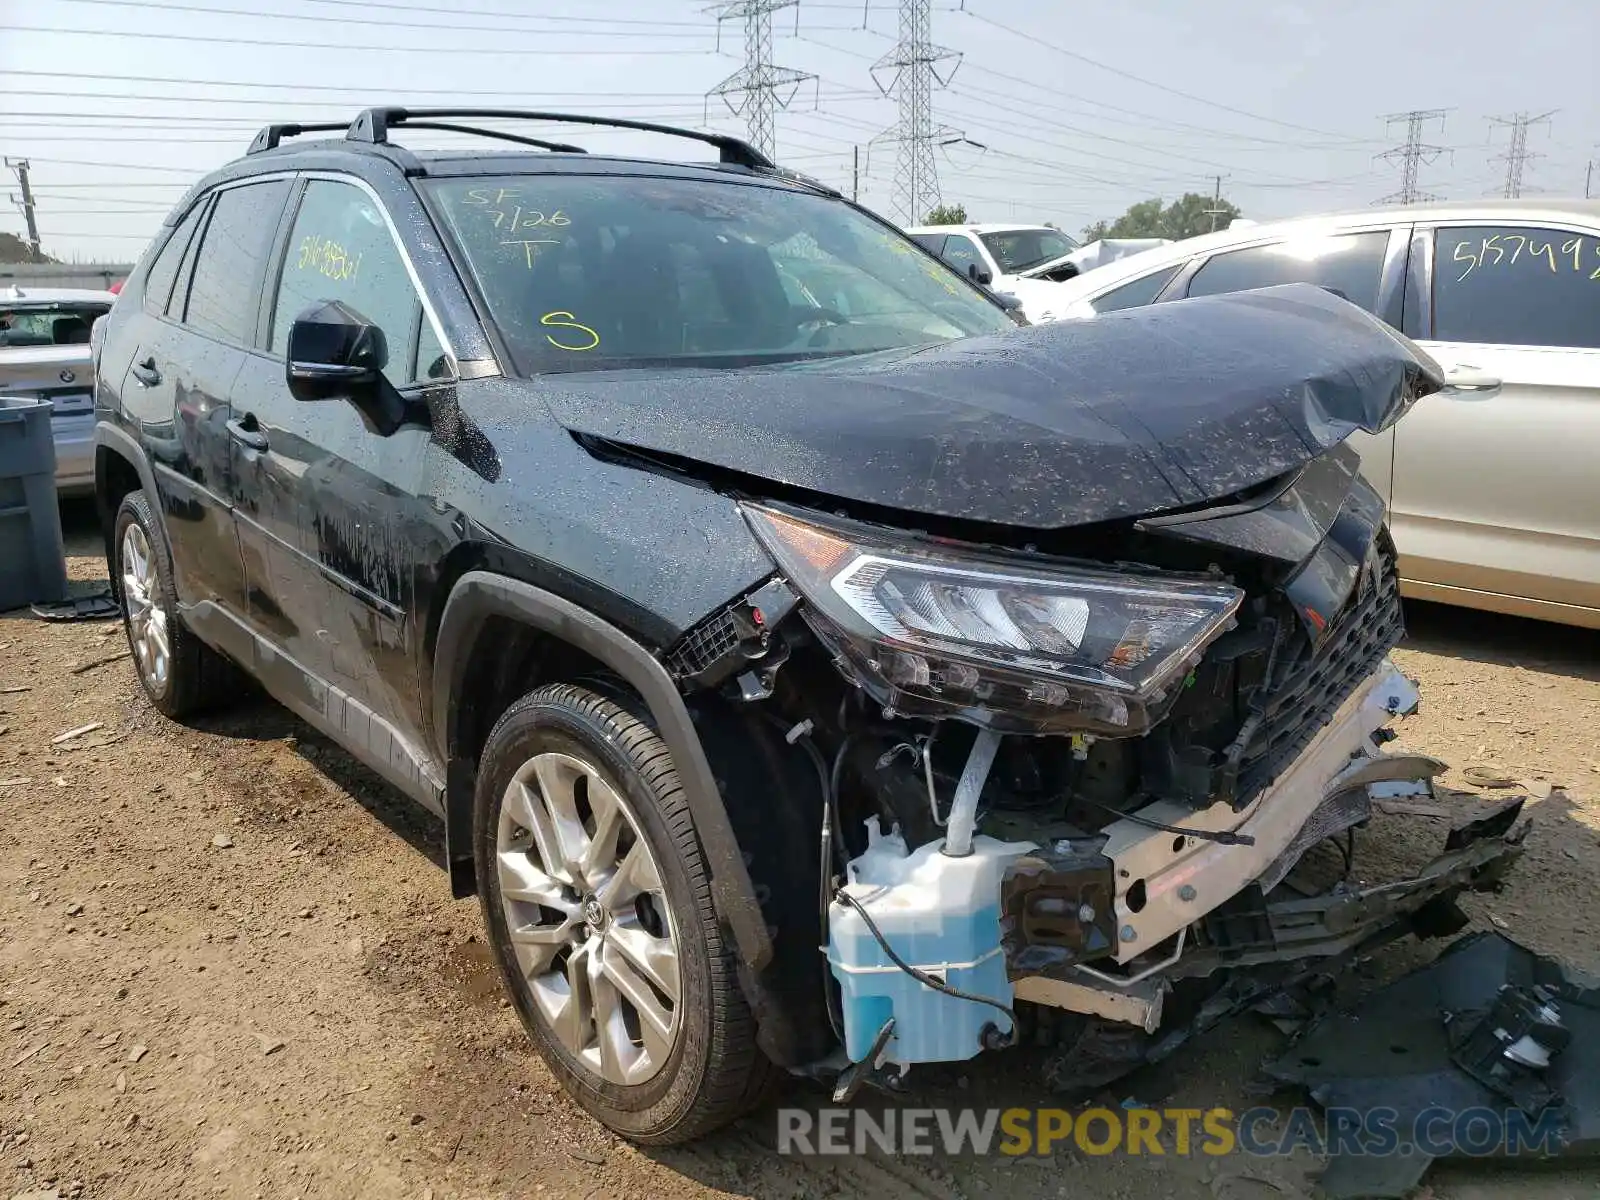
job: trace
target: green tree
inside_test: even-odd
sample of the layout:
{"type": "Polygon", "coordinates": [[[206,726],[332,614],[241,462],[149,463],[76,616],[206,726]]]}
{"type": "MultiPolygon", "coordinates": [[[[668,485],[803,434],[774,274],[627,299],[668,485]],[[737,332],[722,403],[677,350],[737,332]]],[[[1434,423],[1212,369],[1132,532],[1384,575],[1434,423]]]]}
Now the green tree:
{"type": "Polygon", "coordinates": [[[931,210],[927,215],[925,224],[932,225],[960,225],[968,223],[968,214],[963,204],[940,204],[931,210]]]}
{"type": "Polygon", "coordinates": [[[1178,240],[1225,228],[1232,219],[1241,215],[1241,209],[1225,199],[1213,203],[1213,197],[1197,193],[1187,193],[1164,207],[1159,197],[1133,204],[1121,217],[1109,222],[1103,220],[1083,229],[1085,242],[1106,238],[1137,238],[1160,237],[1178,240]]]}

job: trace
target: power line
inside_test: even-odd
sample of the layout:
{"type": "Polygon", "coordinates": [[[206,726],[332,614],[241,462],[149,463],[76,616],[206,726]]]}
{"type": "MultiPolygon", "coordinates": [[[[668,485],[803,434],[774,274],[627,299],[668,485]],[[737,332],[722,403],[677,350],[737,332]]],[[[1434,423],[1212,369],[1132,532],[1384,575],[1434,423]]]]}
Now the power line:
{"type": "MultiPolygon", "coordinates": [[[[1033,110],[969,96],[971,85],[963,84],[961,88],[949,88],[950,94],[963,99],[970,98],[992,110],[1025,118],[1030,122],[1029,128],[1042,127],[1137,149],[1144,148],[1138,141],[1102,134],[1040,116],[1033,110]]],[[[1104,159],[1118,165],[1143,169],[1162,166],[1157,163],[1147,163],[1055,142],[1056,146],[1087,157],[1104,159]]],[[[1162,157],[1187,161],[1211,168],[1232,172],[1237,169],[1230,164],[1175,152],[1166,152],[1162,157]]],[[[967,123],[987,124],[983,117],[956,109],[954,114],[967,123]]],[[[1281,176],[1261,175],[1260,178],[1288,185],[1296,182],[1281,176]]],[[[1038,138],[1036,134],[1032,140],[1049,140],[1038,138]]]]}
{"type": "MultiPolygon", "coordinates": [[[[662,32],[660,26],[699,29],[695,23],[675,21],[658,22],[634,20],[632,24],[651,28],[631,30],[611,28],[592,29],[542,28],[526,24],[493,26],[411,21],[310,13],[274,12],[182,3],[171,0],[70,0],[75,3],[154,10],[273,20],[284,20],[430,30],[449,30],[551,35],[566,37],[647,37],[651,39],[672,38],[703,40],[704,32],[662,32]]],[[[413,13],[440,13],[459,20],[461,13],[439,8],[421,8],[404,5],[389,5],[413,13]]],[[[530,13],[529,21],[553,19],[530,13]]],[[[485,13],[480,11],[478,15],[509,16],[505,13],[485,13]]],[[[318,0],[324,3],[333,3],[337,0],[318,0]]],[[[374,7],[361,3],[360,8],[374,7]]]]}
{"type": "MultiPolygon", "coordinates": [[[[341,92],[394,97],[395,87],[342,85],[279,80],[258,82],[235,80],[100,74],[64,71],[44,71],[0,68],[0,74],[28,77],[82,79],[128,83],[170,84],[199,87],[245,88],[302,92],[341,92]]],[[[650,93],[623,91],[572,93],[544,93],[527,89],[407,88],[403,90],[406,95],[528,97],[581,99],[591,96],[648,100],[681,98],[698,102],[704,97],[702,92],[672,92],[650,93]]],[[[257,102],[244,98],[202,96],[198,97],[163,97],[179,102],[257,102]]],[[[120,93],[92,92],[52,93],[53,95],[116,96],[120,93]]],[[[863,96],[876,94],[864,88],[850,88],[852,94],[863,96]]]]}
{"type": "Polygon", "coordinates": [[[963,139],[957,131],[933,125],[932,92],[935,84],[947,87],[960,65],[961,54],[932,43],[930,0],[899,0],[899,41],[871,67],[873,78],[885,95],[896,95],[899,113],[896,125],[877,139],[897,142],[896,168],[892,186],[892,205],[902,224],[916,224],[940,199],[935,152],[936,142],[963,139]],[[948,64],[947,73],[940,74],[940,64],[948,64]],[[887,85],[880,74],[891,72],[887,85]]]}
{"type": "MultiPolygon", "coordinates": [[[[1123,124],[1139,124],[1143,127],[1163,129],[1181,133],[1256,143],[1263,147],[1291,147],[1297,149],[1322,149],[1342,147],[1352,150],[1376,144],[1375,139],[1352,138],[1346,135],[1328,135],[1333,141],[1321,144],[1308,143],[1301,139],[1276,138],[1242,133],[1179,121],[1138,110],[1131,109],[1077,93],[1039,86],[1030,86],[1031,97],[989,90],[974,85],[969,81],[963,85],[967,90],[1027,102],[1036,101],[1041,94],[1051,97],[1079,101],[1113,113],[1122,113],[1139,121],[1120,120],[1123,124]]],[[[995,76],[1009,82],[1018,82],[1015,76],[968,61],[964,63],[966,71],[995,76]]],[[[1081,115],[1103,120],[1119,120],[1099,113],[1080,110],[1081,115]]]]}
{"type": "Polygon", "coordinates": [[[817,80],[814,74],[775,65],[773,61],[772,20],[774,12],[797,5],[798,0],[725,0],[713,8],[717,19],[719,49],[721,24],[725,20],[743,18],[745,27],[745,65],[713,88],[707,95],[721,98],[733,114],[745,116],[750,143],[769,158],[775,154],[775,112],[788,108],[802,83],[817,80]]]}
{"type": "MultiPolygon", "coordinates": [[[[154,182],[142,181],[109,180],[92,182],[65,182],[49,184],[44,190],[36,189],[36,195],[54,200],[69,199],[102,201],[106,197],[76,194],[78,189],[88,189],[100,191],[111,189],[121,192],[130,189],[158,188],[181,192],[191,186],[189,181],[154,182]]],[[[151,203],[163,203],[152,199],[151,203]]]]}
{"type": "Polygon", "coordinates": [[[1252,119],[1304,132],[1316,133],[1320,136],[1336,138],[1340,136],[1321,129],[1302,125],[1227,105],[1195,94],[1183,91],[1102,62],[1043,39],[1035,32],[1024,32],[967,9],[962,9],[966,14],[976,20],[1029,42],[1038,45],[1072,59],[1155,89],[1198,103],[1252,119]]]}
{"type": "Polygon", "coordinates": [[[1399,190],[1380,199],[1379,204],[1399,203],[1404,204],[1436,200],[1438,196],[1420,191],[1418,184],[1419,169],[1422,164],[1431,163],[1446,151],[1445,147],[1422,142],[1424,127],[1429,121],[1438,120],[1442,124],[1449,109],[1431,109],[1392,114],[1385,118],[1387,128],[1402,120],[1406,123],[1407,133],[1405,144],[1389,149],[1376,157],[1381,160],[1391,161],[1398,158],[1402,164],[1402,182],[1399,190]]]}
{"type": "MultiPolygon", "coordinates": [[[[441,47],[434,45],[406,45],[378,44],[356,41],[337,46],[338,52],[373,51],[392,53],[465,53],[491,55],[548,55],[555,53],[563,57],[582,56],[684,56],[696,53],[711,55],[713,50],[698,51],[655,49],[580,49],[540,47],[441,47]]],[[[314,42],[206,35],[121,30],[112,32],[61,27],[8,25],[8,32],[40,33],[75,36],[126,38],[297,49],[336,49],[322,42],[314,42]]]]}
{"type": "Polygon", "coordinates": [[[1551,110],[1537,116],[1519,113],[1510,118],[1496,117],[1489,118],[1491,126],[1491,137],[1495,125],[1505,125],[1511,128],[1511,142],[1505,154],[1490,157],[1491,162],[1502,161],[1506,163],[1504,194],[1505,198],[1520,198],[1522,191],[1525,166],[1531,159],[1543,156],[1527,150],[1527,133],[1531,125],[1547,123],[1555,110],[1551,110]]]}
{"type": "MultiPolygon", "coordinates": [[[[56,165],[96,167],[120,170],[143,170],[182,174],[193,178],[197,173],[194,169],[150,164],[109,163],[105,162],[33,157],[33,163],[45,163],[56,165]]],[[[151,186],[137,184],[134,186],[151,186]]]]}
{"type": "MultiPolygon", "coordinates": [[[[450,8],[368,0],[312,0],[320,4],[364,10],[377,9],[413,13],[446,15],[456,19],[462,16],[484,16],[502,18],[513,15],[501,10],[450,8]]],[[[181,7],[187,10],[218,14],[276,18],[281,16],[299,19],[352,20],[312,14],[266,13],[232,9],[207,8],[167,3],[148,3],[144,0],[70,0],[74,3],[97,4],[144,9],[181,7]]],[[[528,13],[527,19],[560,23],[662,27],[703,28],[699,22],[684,20],[656,20],[635,18],[574,16],[528,13]]],[[[381,21],[366,21],[360,23],[390,26],[398,23],[385,19],[381,21]]]]}

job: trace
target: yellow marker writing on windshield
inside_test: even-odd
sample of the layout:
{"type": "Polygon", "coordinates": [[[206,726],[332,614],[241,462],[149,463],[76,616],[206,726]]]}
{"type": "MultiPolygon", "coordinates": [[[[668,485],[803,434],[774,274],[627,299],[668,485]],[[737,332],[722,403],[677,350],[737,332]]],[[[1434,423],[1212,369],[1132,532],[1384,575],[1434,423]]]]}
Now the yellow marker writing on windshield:
{"type": "Polygon", "coordinates": [[[546,245],[559,245],[558,241],[551,239],[514,239],[501,241],[500,245],[518,245],[523,247],[526,267],[531,270],[539,254],[539,247],[546,245]]]}
{"type": "Polygon", "coordinates": [[[556,348],[571,351],[589,351],[598,347],[601,339],[597,332],[576,320],[573,313],[566,311],[554,311],[545,314],[540,321],[541,325],[571,330],[580,335],[586,335],[590,340],[585,345],[572,345],[557,340],[554,336],[547,334],[547,341],[556,348]]]}

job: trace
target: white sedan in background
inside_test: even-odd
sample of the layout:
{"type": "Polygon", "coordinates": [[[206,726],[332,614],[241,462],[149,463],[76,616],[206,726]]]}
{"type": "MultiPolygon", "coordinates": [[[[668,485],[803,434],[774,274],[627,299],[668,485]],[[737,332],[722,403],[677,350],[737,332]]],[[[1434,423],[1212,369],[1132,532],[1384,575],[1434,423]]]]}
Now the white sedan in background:
{"type": "Polygon", "coordinates": [[[1600,201],[1539,199],[1431,204],[1236,227],[1136,255],[1059,284],[1061,316],[1086,317],[1154,303],[1293,282],[1316,283],[1361,306],[1420,343],[1445,368],[1449,389],[1423,399],[1398,423],[1379,436],[1356,435],[1365,474],[1390,502],[1405,595],[1600,629],[1600,201]]]}

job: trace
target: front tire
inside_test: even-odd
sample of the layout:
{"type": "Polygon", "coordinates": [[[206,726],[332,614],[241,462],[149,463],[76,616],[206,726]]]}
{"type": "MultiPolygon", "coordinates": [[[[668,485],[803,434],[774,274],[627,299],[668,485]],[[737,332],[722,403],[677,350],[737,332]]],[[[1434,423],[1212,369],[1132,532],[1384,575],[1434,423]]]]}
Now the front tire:
{"type": "Polygon", "coordinates": [[[197,639],[183,624],[178,612],[170,556],[148,500],[142,490],[127,494],[118,510],[114,527],[115,568],[120,586],[124,625],[139,682],[152,705],[169,718],[180,719],[220,706],[224,699],[237,690],[238,676],[228,661],[197,639]]]}
{"type": "Polygon", "coordinates": [[[515,1007],[541,1056],[574,1099],[607,1127],[636,1142],[659,1145],[688,1141],[737,1118],[762,1096],[775,1071],[756,1046],[754,1020],[738,984],[735,956],[716,919],[706,867],[669,750],[650,725],[612,701],[578,686],[545,685],[512,705],[492,729],[480,760],[474,807],[474,836],[480,897],[491,944],[515,1007]]]}

